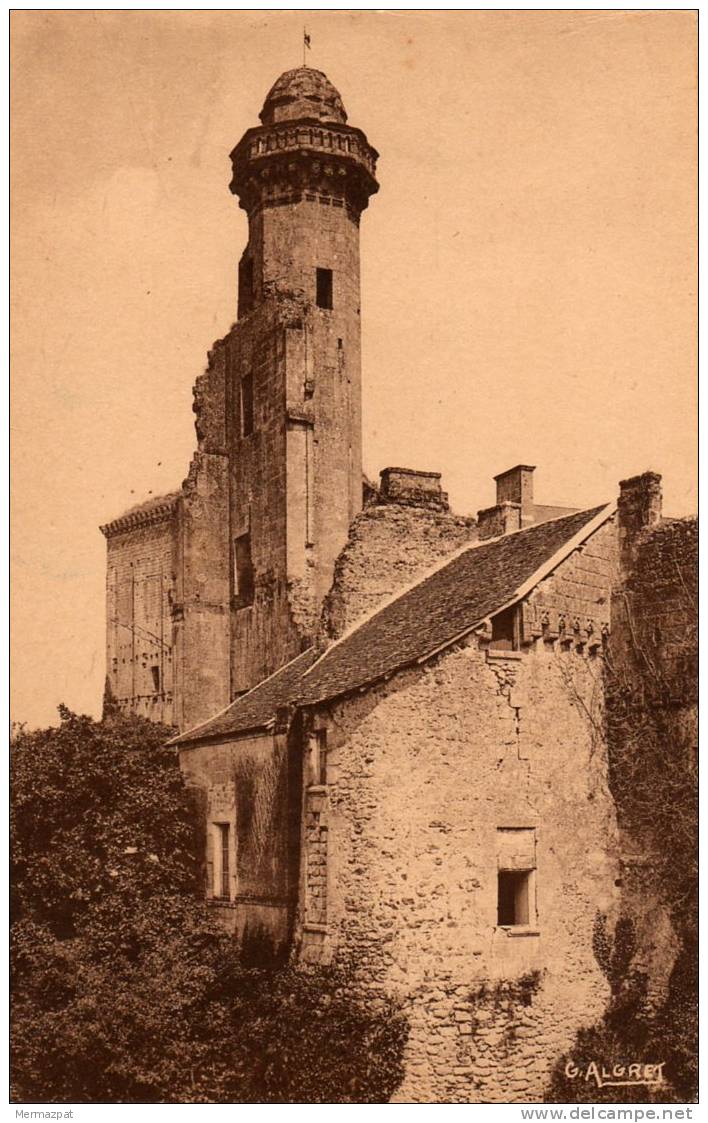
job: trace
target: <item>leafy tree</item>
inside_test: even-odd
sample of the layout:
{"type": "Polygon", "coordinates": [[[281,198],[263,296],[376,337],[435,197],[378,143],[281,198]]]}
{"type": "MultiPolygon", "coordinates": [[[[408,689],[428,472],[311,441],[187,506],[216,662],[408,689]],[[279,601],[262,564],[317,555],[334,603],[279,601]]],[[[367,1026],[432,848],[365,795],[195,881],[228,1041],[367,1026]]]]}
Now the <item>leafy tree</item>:
{"type": "Polygon", "coordinates": [[[163,745],[170,731],[136,718],[122,718],[113,711],[100,723],[62,708],[60,728],[19,734],[12,749],[12,873],[13,1099],[90,1102],[387,1102],[401,1078],[407,1024],[389,1001],[370,1002],[339,969],[301,969],[266,959],[258,966],[247,966],[235,942],[210,916],[195,890],[195,831],[175,752],[163,745]]]}

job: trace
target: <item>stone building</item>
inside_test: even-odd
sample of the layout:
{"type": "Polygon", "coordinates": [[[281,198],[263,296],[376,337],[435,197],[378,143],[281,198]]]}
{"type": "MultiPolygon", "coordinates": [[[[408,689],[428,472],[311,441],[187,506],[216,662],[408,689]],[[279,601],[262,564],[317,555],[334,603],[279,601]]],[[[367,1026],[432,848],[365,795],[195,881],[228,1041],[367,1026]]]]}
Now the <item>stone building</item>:
{"type": "MultiPolygon", "coordinates": [[[[581,510],[535,503],[533,466],[519,465],[496,477],[497,503],[472,518],[452,514],[438,473],[388,467],[375,487],[361,473],[359,222],[376,185],[376,153],[362,131],[349,125],[340,96],[322,73],[304,67],[281,75],[267,96],[260,119],[234,149],[232,190],[249,216],[249,239],[239,267],[238,322],[213,348],[194,392],[198,448],[181,490],[133,509],[107,525],[107,683],[121,708],[176,725],[182,771],[195,799],[203,842],[203,883],[209,905],[237,937],[265,933],[304,962],[344,961],[366,986],[402,995],[412,1024],[400,1099],[410,1102],[527,1102],[541,1096],[552,1063],[605,1008],[609,986],[593,953],[593,927],[617,917],[625,843],[608,781],[604,672],[608,643],[629,661],[617,599],[626,586],[658,533],[664,543],[682,536],[661,521],[659,479],[650,472],[621,483],[619,501],[581,510]]],[[[681,552],[682,580],[691,580],[691,546],[681,552]]]]}

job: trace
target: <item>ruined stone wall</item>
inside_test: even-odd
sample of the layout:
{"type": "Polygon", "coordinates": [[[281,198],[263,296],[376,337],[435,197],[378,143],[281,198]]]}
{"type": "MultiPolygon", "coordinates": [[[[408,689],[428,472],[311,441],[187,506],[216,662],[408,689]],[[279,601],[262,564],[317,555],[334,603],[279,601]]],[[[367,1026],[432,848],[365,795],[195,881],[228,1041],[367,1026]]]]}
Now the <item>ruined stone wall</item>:
{"type": "Polygon", "coordinates": [[[107,627],[107,681],[114,698],[123,710],[169,725],[173,724],[173,653],[171,607],[173,587],[174,520],[166,518],[158,522],[149,522],[110,536],[107,542],[106,613],[107,627]]]}
{"type": "MultiPolygon", "coordinates": [[[[648,1003],[657,1007],[666,997],[675,960],[682,947],[692,949],[696,936],[697,838],[697,562],[698,536],[696,519],[667,519],[644,530],[637,528],[625,545],[625,567],[612,599],[613,626],[608,655],[608,721],[612,770],[611,777],[622,835],[623,909],[633,922],[637,949],[632,966],[646,976],[648,1003]]],[[[695,953],[684,950],[689,963],[695,953]]]]}
{"type": "Polygon", "coordinates": [[[291,315],[297,320],[299,308],[279,307],[274,300],[256,306],[227,338],[228,364],[231,408],[228,416],[230,457],[230,542],[232,602],[231,657],[233,696],[255,685],[300,652],[302,637],[297,623],[306,623],[309,614],[306,606],[301,622],[294,618],[290,601],[291,592],[308,607],[311,594],[303,566],[296,587],[290,588],[288,569],[288,523],[289,513],[286,402],[286,330],[291,315]],[[235,595],[234,566],[234,539],[249,534],[253,574],[252,604],[235,595]],[[253,432],[243,433],[240,385],[245,378],[253,379],[253,432]]]}
{"type": "Polygon", "coordinates": [[[391,503],[367,506],[352,524],[348,543],[337,560],[332,588],[325,603],[322,622],[323,633],[330,638],[337,638],[358,620],[375,610],[389,597],[421,577],[438,562],[475,537],[475,524],[473,519],[456,516],[448,511],[391,503]]]}
{"type": "Polygon", "coordinates": [[[178,505],[174,565],[176,580],[173,610],[175,657],[175,721],[182,732],[205,720],[230,702],[230,610],[229,479],[226,434],[226,421],[228,413],[224,344],[217,343],[210,353],[206,372],[197,379],[194,389],[195,426],[198,444],[178,505]]]}
{"type": "Polygon", "coordinates": [[[651,699],[673,713],[676,734],[685,751],[684,762],[690,764],[695,743],[697,695],[697,589],[698,527],[696,518],[665,519],[638,537],[630,564],[614,594],[612,656],[616,667],[636,689],[649,694],[650,680],[661,685],[661,697],[651,699]]]}
{"type": "Polygon", "coordinates": [[[292,799],[299,809],[299,773],[286,737],[279,734],[264,733],[226,742],[182,750],[180,764],[187,786],[202,793],[196,802],[205,821],[206,864],[204,874],[207,900],[227,929],[240,939],[266,934],[278,945],[287,939],[292,900],[297,878],[297,857],[293,852],[292,799]],[[228,899],[216,899],[214,863],[220,861],[215,824],[228,823],[230,830],[230,879],[228,899]]]}

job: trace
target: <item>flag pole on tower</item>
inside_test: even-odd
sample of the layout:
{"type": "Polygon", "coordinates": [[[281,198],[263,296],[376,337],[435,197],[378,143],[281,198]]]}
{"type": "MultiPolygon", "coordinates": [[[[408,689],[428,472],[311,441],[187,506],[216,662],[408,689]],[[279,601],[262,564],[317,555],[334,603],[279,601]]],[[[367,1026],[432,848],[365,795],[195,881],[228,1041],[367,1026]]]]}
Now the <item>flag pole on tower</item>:
{"type": "Polygon", "coordinates": [[[303,27],[303,67],[307,66],[306,59],[306,52],[311,49],[311,38],[305,27],[303,27]]]}

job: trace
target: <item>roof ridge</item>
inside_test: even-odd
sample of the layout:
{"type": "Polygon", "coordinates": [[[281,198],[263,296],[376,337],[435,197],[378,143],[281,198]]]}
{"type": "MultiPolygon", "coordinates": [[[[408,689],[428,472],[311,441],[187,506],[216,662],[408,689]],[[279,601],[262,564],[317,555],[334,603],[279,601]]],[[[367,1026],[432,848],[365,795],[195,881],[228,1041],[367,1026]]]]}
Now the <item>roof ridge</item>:
{"type": "MultiPolygon", "coordinates": [[[[439,560],[419,577],[400,589],[391,594],[372,610],[360,617],[339,637],[324,650],[303,675],[303,680],[339,645],[378,614],[450,564],[463,554],[474,549],[487,546],[501,539],[508,539],[516,535],[528,532],[542,526],[547,527],[553,523],[582,514],[582,508],[539,523],[523,527],[492,537],[465,543],[439,560]]],[[[588,511],[595,509],[591,507],[584,510],[588,511]]]]}

